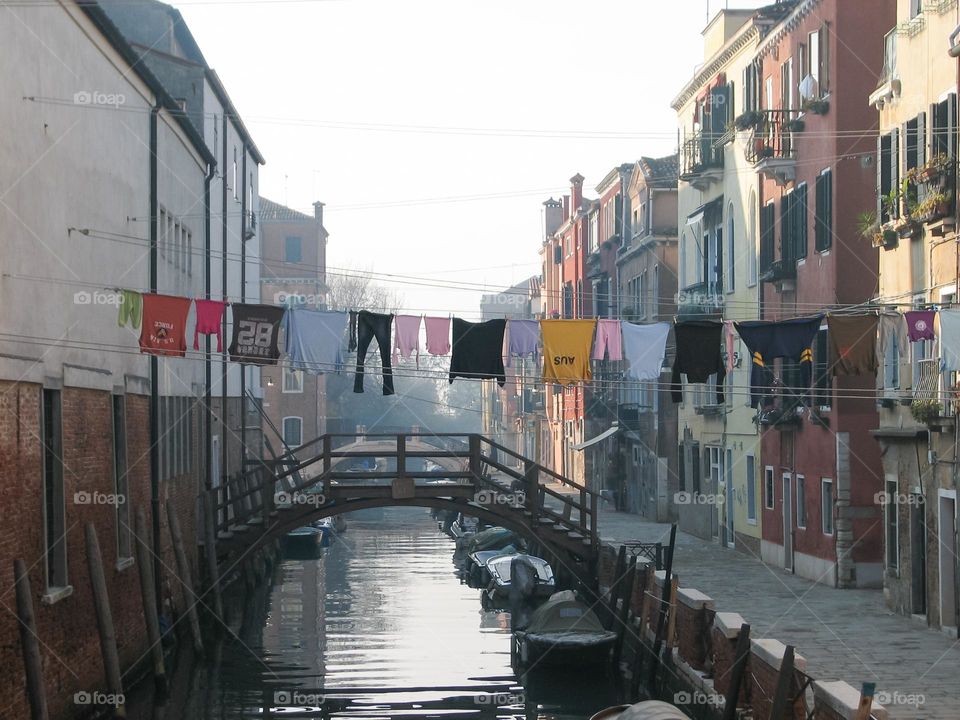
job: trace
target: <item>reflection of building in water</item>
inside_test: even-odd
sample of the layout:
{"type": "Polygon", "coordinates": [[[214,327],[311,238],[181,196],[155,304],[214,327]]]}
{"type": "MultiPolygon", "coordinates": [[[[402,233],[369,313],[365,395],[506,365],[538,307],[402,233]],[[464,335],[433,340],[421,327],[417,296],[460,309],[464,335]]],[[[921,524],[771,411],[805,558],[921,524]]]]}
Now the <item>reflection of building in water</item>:
{"type": "Polygon", "coordinates": [[[263,644],[266,651],[282,662],[285,653],[290,651],[290,663],[283,662],[286,667],[296,668],[290,682],[293,686],[314,687],[321,682],[320,678],[325,674],[326,637],[325,633],[326,611],[324,599],[326,595],[326,582],[323,560],[285,561],[281,568],[282,577],[279,584],[274,587],[272,607],[263,629],[263,644]]]}

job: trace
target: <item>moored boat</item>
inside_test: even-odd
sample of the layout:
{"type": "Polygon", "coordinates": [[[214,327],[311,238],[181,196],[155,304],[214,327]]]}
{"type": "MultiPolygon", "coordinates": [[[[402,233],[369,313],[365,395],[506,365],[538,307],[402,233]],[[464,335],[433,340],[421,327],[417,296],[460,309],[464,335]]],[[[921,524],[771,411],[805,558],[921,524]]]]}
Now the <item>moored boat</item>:
{"type": "Polygon", "coordinates": [[[555,580],[552,568],[546,561],[539,557],[523,554],[504,555],[488,559],[485,567],[491,579],[488,592],[491,600],[507,600],[515,580],[517,584],[518,595],[521,599],[529,601],[535,598],[548,598],[555,593],[555,580]],[[524,571],[516,578],[512,577],[515,560],[524,566],[524,571]]]}
{"type": "Polygon", "coordinates": [[[572,592],[567,591],[555,594],[545,603],[532,612],[527,627],[513,631],[512,655],[515,665],[521,668],[559,666],[573,666],[582,667],[600,665],[609,662],[612,647],[616,639],[616,633],[604,629],[595,613],[586,605],[576,599],[572,592]]]}
{"type": "Polygon", "coordinates": [[[293,530],[284,536],[282,543],[285,556],[291,559],[312,559],[318,557],[321,552],[323,532],[310,524],[293,530]]]}

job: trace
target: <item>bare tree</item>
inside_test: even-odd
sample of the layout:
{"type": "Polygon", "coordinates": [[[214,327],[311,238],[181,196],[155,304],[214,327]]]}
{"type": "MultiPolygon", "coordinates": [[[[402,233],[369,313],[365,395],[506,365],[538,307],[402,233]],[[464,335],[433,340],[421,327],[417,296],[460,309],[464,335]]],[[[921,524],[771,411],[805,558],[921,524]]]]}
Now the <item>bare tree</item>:
{"type": "Polygon", "coordinates": [[[330,308],[334,310],[368,310],[376,312],[397,313],[403,301],[402,295],[393,290],[374,282],[371,270],[349,269],[338,273],[327,272],[328,280],[330,308]]]}

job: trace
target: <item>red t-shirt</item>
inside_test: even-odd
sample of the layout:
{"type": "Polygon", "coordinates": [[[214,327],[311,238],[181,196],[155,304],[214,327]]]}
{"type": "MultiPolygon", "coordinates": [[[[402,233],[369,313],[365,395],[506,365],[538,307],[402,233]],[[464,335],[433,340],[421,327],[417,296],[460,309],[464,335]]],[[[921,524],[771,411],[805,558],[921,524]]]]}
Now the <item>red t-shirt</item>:
{"type": "Polygon", "coordinates": [[[186,325],[191,302],[189,298],[155,294],[144,294],[140,343],[141,352],[165,356],[184,357],[186,349],[186,325]]]}

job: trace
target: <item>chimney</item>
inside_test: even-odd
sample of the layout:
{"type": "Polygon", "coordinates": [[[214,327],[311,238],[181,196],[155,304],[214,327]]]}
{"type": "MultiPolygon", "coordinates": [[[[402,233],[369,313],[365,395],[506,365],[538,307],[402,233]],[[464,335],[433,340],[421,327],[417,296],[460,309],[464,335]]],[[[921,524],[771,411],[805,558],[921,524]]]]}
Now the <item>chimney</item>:
{"type": "Polygon", "coordinates": [[[564,195],[562,199],[562,222],[566,222],[570,217],[570,195],[564,195]]]}
{"type": "Polygon", "coordinates": [[[564,209],[560,201],[551,198],[543,203],[544,208],[545,228],[545,237],[549,237],[554,234],[563,222],[564,209]]]}
{"type": "Polygon", "coordinates": [[[323,213],[324,203],[318,201],[313,203],[315,219],[320,224],[318,225],[323,226],[323,213]]]}
{"type": "Polygon", "coordinates": [[[584,177],[578,173],[570,179],[571,185],[572,206],[571,211],[575,212],[581,208],[583,201],[583,188],[584,177]]]}

